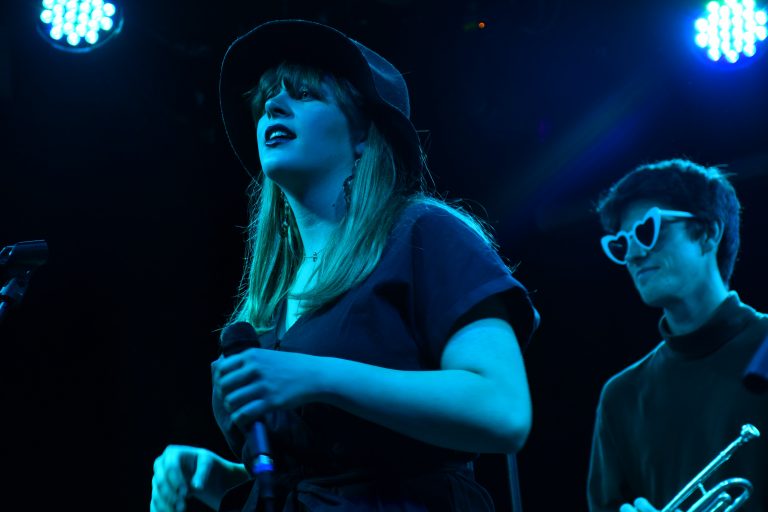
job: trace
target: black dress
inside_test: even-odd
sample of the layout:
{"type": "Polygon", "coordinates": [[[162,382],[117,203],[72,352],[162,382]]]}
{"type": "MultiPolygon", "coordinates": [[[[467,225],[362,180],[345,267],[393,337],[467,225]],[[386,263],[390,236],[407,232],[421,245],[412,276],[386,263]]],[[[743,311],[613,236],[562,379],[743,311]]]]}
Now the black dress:
{"type": "MultiPolygon", "coordinates": [[[[280,339],[274,329],[261,337],[261,347],[346,359],[398,370],[439,370],[442,353],[456,320],[483,300],[496,294],[503,299],[520,343],[524,345],[537,327],[540,319],[523,286],[515,280],[494,249],[454,214],[437,206],[420,204],[408,207],[394,229],[377,267],[362,283],[316,313],[302,316],[280,339]]],[[[434,511],[464,510],[481,511],[494,510],[486,490],[474,481],[471,463],[477,454],[449,450],[426,444],[324,404],[310,404],[297,409],[270,413],[265,419],[272,450],[275,454],[277,510],[434,511]]],[[[220,404],[213,402],[216,419],[235,455],[248,457],[242,433],[230,423],[220,404]]],[[[219,510],[255,510],[255,493],[250,483],[230,491],[219,510]],[[248,505],[242,503],[250,495],[248,505]]]]}

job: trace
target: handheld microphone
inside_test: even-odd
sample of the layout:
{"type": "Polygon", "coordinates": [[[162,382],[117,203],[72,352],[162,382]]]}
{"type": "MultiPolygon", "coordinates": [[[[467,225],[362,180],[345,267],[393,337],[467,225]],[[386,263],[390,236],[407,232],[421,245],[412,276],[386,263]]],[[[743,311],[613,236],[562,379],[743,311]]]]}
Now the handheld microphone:
{"type": "MultiPolygon", "coordinates": [[[[260,421],[255,421],[249,430],[245,432],[246,442],[251,451],[250,470],[256,475],[259,485],[259,495],[269,501],[274,499],[272,484],[273,462],[264,424],[260,421]]],[[[260,347],[258,336],[253,328],[249,323],[240,321],[228,325],[221,331],[220,342],[222,353],[225,357],[239,353],[248,348],[260,347]]]]}

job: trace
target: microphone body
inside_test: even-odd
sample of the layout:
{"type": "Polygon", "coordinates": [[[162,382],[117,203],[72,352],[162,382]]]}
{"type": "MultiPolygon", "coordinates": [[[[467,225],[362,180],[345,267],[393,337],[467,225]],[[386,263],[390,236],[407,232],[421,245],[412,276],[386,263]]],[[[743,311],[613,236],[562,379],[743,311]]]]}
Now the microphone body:
{"type": "MultiPolygon", "coordinates": [[[[252,473],[256,475],[259,485],[259,494],[269,502],[274,499],[272,484],[272,475],[274,467],[265,426],[261,421],[255,421],[245,434],[246,442],[251,452],[251,458],[248,462],[252,473]]],[[[222,331],[220,338],[220,345],[223,355],[227,357],[238,353],[248,348],[260,347],[258,336],[252,326],[246,322],[236,322],[226,326],[222,331]]]]}

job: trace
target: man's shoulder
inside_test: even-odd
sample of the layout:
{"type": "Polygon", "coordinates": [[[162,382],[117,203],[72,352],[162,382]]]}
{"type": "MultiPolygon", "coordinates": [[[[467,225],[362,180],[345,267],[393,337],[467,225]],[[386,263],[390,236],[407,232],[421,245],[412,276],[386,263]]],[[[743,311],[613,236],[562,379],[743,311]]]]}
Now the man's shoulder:
{"type": "Polygon", "coordinates": [[[768,313],[765,313],[754,309],[754,308],[750,308],[753,310],[755,318],[762,323],[768,323],[768,313]]]}
{"type": "Polygon", "coordinates": [[[742,301],[739,292],[735,290],[729,290],[729,296],[733,296],[735,299],[735,303],[740,309],[745,310],[753,317],[764,322],[768,320],[768,313],[763,312],[759,310],[750,304],[742,301]]]}
{"type": "Polygon", "coordinates": [[[738,302],[738,306],[741,310],[746,312],[746,320],[744,324],[744,333],[751,338],[755,336],[760,337],[761,340],[767,336],[768,336],[768,314],[758,310],[749,304],[742,302],[736,292],[732,291],[731,293],[736,296],[738,302]]]}
{"type": "Polygon", "coordinates": [[[661,342],[652,350],[636,361],[615,374],[606,381],[602,392],[604,400],[618,395],[625,396],[627,392],[631,392],[643,385],[652,370],[652,364],[654,359],[658,357],[658,353],[665,342],[661,342]]]}

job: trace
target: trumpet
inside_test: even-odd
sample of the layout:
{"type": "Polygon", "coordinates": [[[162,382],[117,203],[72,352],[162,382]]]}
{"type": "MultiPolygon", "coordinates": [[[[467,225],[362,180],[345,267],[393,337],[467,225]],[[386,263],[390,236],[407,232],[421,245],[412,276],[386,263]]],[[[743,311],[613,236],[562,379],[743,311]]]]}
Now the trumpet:
{"type": "Polygon", "coordinates": [[[707,491],[703,483],[709,476],[731,457],[734,451],[744,444],[760,436],[759,430],[751,424],[743,424],[740,435],[714,459],[698,474],[663,508],[660,512],[674,512],[696,489],[702,492],[703,496],[689,508],[686,512],[732,512],[741,507],[749,498],[753,489],[752,483],[743,478],[734,478],[726,479],[707,491]]]}

